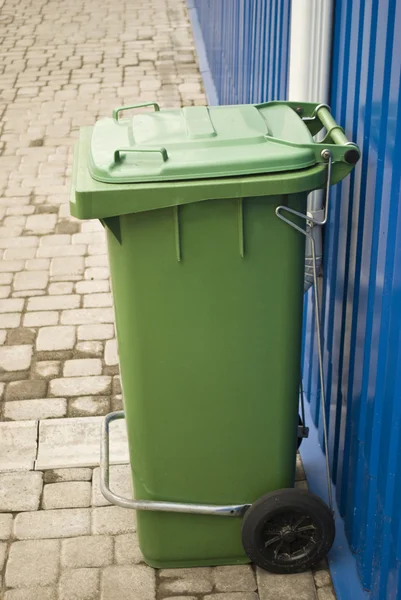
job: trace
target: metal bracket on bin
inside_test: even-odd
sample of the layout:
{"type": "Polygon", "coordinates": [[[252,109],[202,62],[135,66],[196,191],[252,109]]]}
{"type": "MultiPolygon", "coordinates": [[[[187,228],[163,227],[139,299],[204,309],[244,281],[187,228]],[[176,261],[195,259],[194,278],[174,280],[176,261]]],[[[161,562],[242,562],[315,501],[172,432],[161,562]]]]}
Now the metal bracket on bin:
{"type": "Polygon", "coordinates": [[[298,438],[308,438],[309,436],[309,427],[305,427],[304,425],[299,425],[298,428],[298,438]]]}
{"type": "Polygon", "coordinates": [[[100,485],[101,491],[105,498],[113,504],[130,509],[151,511],[185,513],[233,517],[242,517],[251,505],[249,504],[231,505],[215,505],[172,502],[141,500],[134,500],[115,494],[110,488],[109,435],[109,427],[112,422],[126,417],[124,411],[118,411],[107,414],[102,422],[101,431],[100,477],[100,485]]]}
{"type": "MultiPolygon", "coordinates": [[[[285,213],[302,219],[315,225],[323,226],[327,221],[330,196],[330,188],[332,164],[332,156],[331,151],[327,149],[323,149],[321,153],[322,159],[327,162],[327,177],[325,195],[325,200],[323,218],[317,221],[308,214],[304,214],[285,206],[278,206],[275,211],[278,218],[302,234],[310,240],[312,252],[313,272],[314,292],[315,323],[317,338],[320,389],[321,399],[321,410],[323,426],[323,433],[325,450],[326,470],[328,497],[328,503],[331,510],[333,510],[332,488],[330,472],[330,464],[328,450],[328,434],[326,414],[326,405],[325,386],[323,364],[323,350],[321,333],[320,312],[320,302],[318,286],[318,277],[316,261],[315,239],[310,232],[283,215],[285,213]]],[[[302,392],[302,402],[303,400],[303,390],[302,392]]]]}

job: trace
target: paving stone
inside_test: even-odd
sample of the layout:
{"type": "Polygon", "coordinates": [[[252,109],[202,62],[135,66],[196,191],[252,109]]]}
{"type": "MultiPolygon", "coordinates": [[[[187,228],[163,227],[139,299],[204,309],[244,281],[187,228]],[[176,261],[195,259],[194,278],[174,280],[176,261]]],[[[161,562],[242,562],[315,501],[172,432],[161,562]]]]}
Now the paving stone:
{"type": "Polygon", "coordinates": [[[332,587],[323,587],[317,589],[317,599],[320,600],[336,600],[336,596],[332,587]]]}
{"type": "Polygon", "coordinates": [[[44,380],[22,380],[20,381],[14,381],[7,384],[5,396],[5,401],[20,400],[36,399],[46,396],[47,382],[44,380]]]}
{"type": "Polygon", "coordinates": [[[113,381],[112,390],[113,395],[118,395],[122,393],[121,382],[120,377],[121,376],[117,375],[113,377],[113,381]]]}
{"type": "Polygon", "coordinates": [[[81,417],[106,415],[110,410],[110,401],[109,397],[95,396],[84,396],[69,400],[69,416],[76,416],[81,417]]]}
{"type": "MultiPolygon", "coordinates": [[[[11,273],[1,273],[0,271],[0,284],[3,285],[7,285],[12,283],[13,278],[13,274],[11,273]]],[[[89,285],[94,282],[81,282],[89,285]]],[[[96,282],[99,283],[101,282],[96,282]]]]}
{"type": "Polygon", "coordinates": [[[148,566],[140,565],[131,565],[129,566],[110,566],[105,568],[102,574],[101,585],[102,600],[133,600],[134,598],[138,600],[156,600],[156,590],[155,571],[148,566]]]}
{"type": "Polygon", "coordinates": [[[92,376],[88,377],[65,377],[61,379],[52,379],[49,386],[49,394],[52,396],[67,396],[65,397],[100,394],[101,395],[110,394],[111,390],[111,376],[92,376]]]}
{"type": "Polygon", "coordinates": [[[105,345],[105,364],[110,366],[113,365],[118,365],[118,361],[117,340],[115,338],[107,341],[105,345]]]}
{"type": "Polygon", "coordinates": [[[74,481],[91,481],[93,471],[89,468],[67,468],[63,469],[51,469],[44,472],[44,483],[54,483],[74,481]]]}
{"type": "Polygon", "coordinates": [[[85,233],[90,232],[99,232],[97,231],[103,232],[104,228],[100,221],[95,220],[92,220],[88,221],[83,221],[81,224],[81,232],[85,233]]]}
{"type": "MultiPolygon", "coordinates": [[[[90,255],[103,254],[107,252],[106,244],[104,243],[97,243],[95,244],[89,244],[88,247],[88,254],[90,255]]],[[[96,282],[99,283],[101,282],[96,282]]]]}
{"type": "Polygon", "coordinates": [[[8,332],[7,339],[7,345],[22,345],[26,344],[30,345],[34,344],[35,339],[36,337],[36,333],[34,329],[25,328],[21,327],[19,328],[12,329],[8,332]]]}
{"type": "Polygon", "coordinates": [[[6,540],[10,538],[11,536],[13,524],[13,516],[10,514],[0,514],[0,540],[6,540]]]}
{"type": "Polygon", "coordinates": [[[58,483],[54,483],[46,484],[43,489],[42,508],[45,509],[68,508],[77,508],[90,506],[91,502],[91,486],[90,482],[62,482],[58,483]]]}
{"type": "MultiPolygon", "coordinates": [[[[119,495],[128,498],[133,498],[133,491],[131,471],[131,467],[128,463],[127,465],[111,465],[110,470],[110,489],[119,495]]],[[[92,491],[92,506],[106,506],[112,504],[106,500],[102,494],[100,488],[100,468],[96,467],[93,472],[92,491]]]]}
{"type": "Polygon", "coordinates": [[[110,293],[100,293],[98,294],[91,294],[83,296],[83,304],[84,308],[97,307],[112,307],[112,297],[110,293]]]}
{"type": "Polygon", "coordinates": [[[36,362],[33,368],[33,372],[36,377],[46,378],[44,379],[55,377],[60,374],[61,365],[60,361],[40,361],[36,362]]]}
{"type": "Polygon", "coordinates": [[[5,250],[4,255],[4,259],[10,261],[13,259],[31,259],[35,256],[36,252],[36,247],[27,247],[21,246],[23,247],[11,247],[5,250]]]}
{"type": "Polygon", "coordinates": [[[113,538],[109,536],[85,536],[87,537],[72,538],[62,541],[62,563],[63,567],[73,568],[92,567],[103,567],[112,564],[113,560],[113,538]]]}
{"type": "Polygon", "coordinates": [[[57,540],[35,540],[31,541],[20,541],[14,542],[11,546],[5,574],[5,582],[8,587],[20,587],[43,586],[56,583],[59,571],[60,549],[60,542],[57,540]]]}
{"type": "Polygon", "coordinates": [[[193,569],[189,568],[179,569],[163,569],[159,571],[160,580],[160,592],[165,594],[170,593],[207,593],[212,591],[213,587],[213,571],[211,567],[193,569]]]}
{"type": "Polygon", "coordinates": [[[104,243],[105,239],[105,233],[102,231],[94,233],[93,232],[87,233],[77,233],[72,236],[72,244],[97,244],[104,243]]]}
{"type": "Polygon", "coordinates": [[[19,227],[15,225],[11,225],[10,227],[0,227],[0,235],[3,237],[17,237],[21,235],[22,231],[22,227],[19,227]]]}
{"type": "Polygon", "coordinates": [[[257,587],[255,576],[251,567],[247,565],[241,565],[237,566],[221,566],[214,569],[213,574],[216,590],[222,592],[232,592],[230,591],[240,592],[255,591],[257,587]]]}
{"type": "Polygon", "coordinates": [[[4,542],[0,542],[0,572],[2,571],[5,563],[7,548],[7,544],[4,542]]]}
{"type": "Polygon", "coordinates": [[[15,298],[20,298],[24,299],[28,297],[44,297],[46,293],[44,289],[30,289],[28,290],[19,290],[12,292],[12,297],[15,298]]]}
{"type": "Polygon", "coordinates": [[[56,215],[50,214],[44,214],[40,215],[32,215],[28,216],[26,223],[26,230],[32,233],[42,234],[49,233],[54,229],[57,219],[56,215]]]}
{"type": "Polygon", "coordinates": [[[69,256],[67,257],[63,256],[52,259],[50,270],[50,274],[52,281],[57,280],[73,280],[80,279],[84,272],[84,259],[80,256],[73,257],[69,256]]]}
{"type": "Polygon", "coordinates": [[[83,341],[77,343],[75,349],[77,357],[94,357],[101,358],[103,355],[103,346],[102,342],[98,341],[83,341]]]}
{"type": "Polygon", "coordinates": [[[4,314],[5,313],[11,313],[18,312],[22,311],[24,301],[20,299],[14,299],[10,298],[12,299],[1,299],[0,302],[0,312],[4,314]]]}
{"type": "Polygon", "coordinates": [[[69,569],[62,572],[59,584],[59,600],[98,600],[100,591],[100,575],[98,569],[88,568],[83,568],[79,569],[69,569]]]}
{"type": "Polygon", "coordinates": [[[41,246],[54,246],[69,245],[71,242],[71,236],[69,235],[46,235],[41,238],[40,243],[41,246]]]}
{"type": "MultiPolygon", "coordinates": [[[[56,245],[52,246],[47,246],[39,247],[36,253],[38,257],[50,258],[67,257],[76,257],[83,256],[86,251],[86,246],[84,245],[67,246],[67,245],[56,245]]],[[[74,281],[77,279],[74,277],[68,277],[67,275],[69,281],[74,281]]],[[[76,278],[81,279],[81,275],[76,278]]],[[[59,276],[54,276],[54,278],[59,277],[59,276]]],[[[61,280],[63,281],[62,276],[61,276],[61,280]]]]}
{"type": "Polygon", "coordinates": [[[22,316],[21,313],[9,313],[5,314],[0,314],[0,328],[10,329],[11,328],[15,328],[19,326],[21,321],[22,316]]]}
{"type": "Polygon", "coordinates": [[[84,325],[78,326],[77,331],[77,336],[78,340],[82,340],[86,341],[91,340],[107,340],[114,337],[114,325],[110,324],[92,324],[90,325],[84,325]]]}
{"type": "Polygon", "coordinates": [[[62,538],[72,537],[90,534],[90,509],[84,508],[71,509],[43,510],[43,511],[19,513],[14,520],[14,534],[17,539],[62,538]]]}
{"type": "Polygon", "coordinates": [[[27,309],[29,311],[55,311],[65,309],[70,309],[77,308],[80,303],[80,299],[79,295],[69,294],[71,295],[56,295],[30,298],[28,302],[27,309]]]}
{"type": "MultiPolygon", "coordinates": [[[[64,233],[71,234],[78,232],[80,228],[80,223],[76,222],[69,217],[69,218],[62,219],[57,223],[56,228],[56,232],[64,234],[64,233]]],[[[59,216],[61,219],[61,214],[59,216]]]]}
{"type": "Polygon", "coordinates": [[[110,275],[108,267],[90,267],[92,268],[87,268],[85,271],[85,279],[90,280],[97,280],[108,279],[110,275]]]}
{"type": "Polygon", "coordinates": [[[4,330],[0,330],[0,345],[3,345],[5,343],[7,332],[4,330]]]}
{"type": "Polygon", "coordinates": [[[313,577],[311,571],[295,574],[285,574],[285,575],[270,573],[257,568],[257,581],[260,600],[316,600],[316,594],[313,577]]]}
{"type": "Polygon", "coordinates": [[[48,586],[42,587],[30,586],[29,588],[11,589],[5,592],[4,600],[57,600],[57,592],[56,587],[52,587],[48,586]]]}
{"type": "Polygon", "coordinates": [[[53,283],[50,283],[48,289],[48,293],[51,295],[67,295],[72,294],[73,290],[73,283],[71,282],[57,282],[53,283]]]}
{"type": "Polygon", "coordinates": [[[105,507],[97,507],[92,510],[92,533],[98,535],[115,535],[134,532],[136,528],[136,518],[135,511],[117,506],[109,506],[105,507]]]}
{"type": "Polygon", "coordinates": [[[84,308],[86,309],[66,310],[61,313],[61,323],[67,325],[80,325],[90,323],[98,324],[101,323],[114,323],[114,313],[112,308],[84,308]]]}
{"type": "Polygon", "coordinates": [[[4,408],[4,417],[9,420],[16,421],[39,419],[59,418],[67,415],[67,402],[65,398],[53,398],[51,399],[44,399],[17,401],[13,401],[5,403],[4,408]]]}
{"type": "Polygon", "coordinates": [[[22,421],[17,423],[12,422],[0,423],[0,471],[29,470],[33,468],[37,450],[37,423],[34,421],[22,421]]]}
{"type": "MultiPolygon", "coordinates": [[[[85,281],[80,281],[75,284],[77,294],[93,294],[105,292],[109,292],[110,285],[108,280],[97,280],[91,281],[83,280],[85,281]]],[[[106,251],[106,249],[103,250],[106,251]]]]}
{"type": "Polygon", "coordinates": [[[48,280],[48,271],[50,264],[50,260],[46,258],[38,258],[34,259],[31,259],[26,261],[25,265],[25,269],[29,271],[36,271],[34,272],[42,271],[46,271],[47,282],[48,280]]]}
{"type": "Polygon", "coordinates": [[[0,372],[2,370],[8,372],[27,370],[30,366],[32,358],[32,345],[15,345],[8,347],[9,346],[0,347],[0,372]]]}
{"type": "Polygon", "coordinates": [[[10,273],[17,272],[22,270],[24,266],[24,261],[22,260],[5,260],[3,259],[0,264],[0,271],[4,273],[10,273]]]}
{"type": "Polygon", "coordinates": [[[315,584],[318,589],[320,587],[331,586],[332,582],[329,569],[328,570],[327,562],[323,560],[322,564],[318,570],[314,571],[314,578],[315,584]]]}
{"type": "Polygon", "coordinates": [[[136,533],[129,533],[116,536],[114,539],[115,559],[116,563],[120,565],[131,564],[138,564],[144,561],[142,554],[140,550],[137,535],[136,533]]]}
{"type": "Polygon", "coordinates": [[[16,274],[14,280],[13,286],[14,290],[34,290],[45,289],[48,283],[49,276],[47,271],[31,270],[33,271],[24,271],[16,274]]]}
{"type": "Polygon", "coordinates": [[[122,397],[121,395],[117,395],[111,398],[111,410],[114,411],[119,411],[124,410],[124,406],[123,402],[122,397]]]}
{"type": "Polygon", "coordinates": [[[75,343],[75,328],[71,326],[56,326],[52,327],[42,327],[39,331],[36,343],[36,351],[47,351],[68,350],[73,348],[75,343]]]}
{"type": "Polygon", "coordinates": [[[11,291],[11,286],[0,286],[0,298],[6,298],[10,295],[11,291]]]}
{"type": "Polygon", "coordinates": [[[102,364],[101,360],[97,359],[76,359],[74,360],[67,360],[64,364],[63,373],[63,377],[89,376],[94,375],[101,375],[102,371],[102,364]]]}
{"type": "MultiPolygon", "coordinates": [[[[100,427],[103,417],[83,417],[81,418],[53,419],[40,422],[39,431],[39,447],[36,468],[40,470],[55,468],[98,466],[100,458],[100,427]]],[[[127,463],[129,459],[126,428],[122,419],[110,425],[110,463],[127,463]]]]}
{"type": "Polygon", "coordinates": [[[26,313],[23,318],[23,323],[24,327],[35,327],[50,326],[58,324],[59,317],[58,312],[54,311],[53,312],[47,311],[49,312],[36,312],[26,313]]]}
{"type": "Polygon", "coordinates": [[[0,511],[3,512],[31,511],[38,510],[40,501],[40,497],[43,485],[42,479],[43,477],[42,473],[36,472],[25,472],[22,471],[18,472],[0,473],[0,511]]]}

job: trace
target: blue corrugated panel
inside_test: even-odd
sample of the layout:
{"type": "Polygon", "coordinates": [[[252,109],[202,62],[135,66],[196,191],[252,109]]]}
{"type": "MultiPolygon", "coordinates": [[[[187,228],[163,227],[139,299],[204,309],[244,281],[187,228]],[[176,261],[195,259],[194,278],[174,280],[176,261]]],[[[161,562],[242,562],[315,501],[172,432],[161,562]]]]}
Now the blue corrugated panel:
{"type": "MultiPolygon", "coordinates": [[[[337,498],[363,586],[371,591],[371,598],[383,600],[401,598],[401,265],[401,212],[400,208],[401,150],[401,3],[394,0],[336,0],[331,108],[337,121],[344,125],[350,139],[355,140],[362,148],[362,158],[354,173],[333,191],[329,223],[325,233],[325,262],[323,288],[324,353],[331,464],[337,487],[337,498]]],[[[313,372],[316,368],[315,342],[311,301],[309,297],[306,308],[307,328],[304,345],[304,377],[314,416],[321,430],[321,420],[316,405],[319,392],[313,372]]]]}
{"type": "Polygon", "coordinates": [[[210,69],[220,104],[253,103],[286,98],[288,71],[288,56],[290,0],[193,0],[202,32],[210,69]]]}

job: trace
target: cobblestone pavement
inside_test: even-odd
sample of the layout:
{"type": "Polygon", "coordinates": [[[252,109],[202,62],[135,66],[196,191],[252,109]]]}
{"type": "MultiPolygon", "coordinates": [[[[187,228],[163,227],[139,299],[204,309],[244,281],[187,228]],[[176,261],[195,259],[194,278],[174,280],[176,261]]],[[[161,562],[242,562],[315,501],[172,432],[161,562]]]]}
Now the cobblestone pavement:
{"type": "MultiPolygon", "coordinates": [[[[205,103],[184,0],[0,0],[0,221],[0,586],[1,600],[155,600],[288,600],[334,599],[329,575],[324,567],[315,573],[282,577],[260,572],[249,566],[194,569],[157,572],[143,564],[136,537],[134,513],[107,504],[98,491],[99,421],[106,412],[122,407],[105,241],[102,227],[96,222],[80,223],[69,216],[68,200],[73,146],[79,126],[90,124],[99,116],[108,115],[115,106],[156,99],[163,107],[205,103]]],[[[115,434],[114,447],[112,479],[117,490],[129,493],[130,482],[125,434],[122,429],[115,434]]]]}

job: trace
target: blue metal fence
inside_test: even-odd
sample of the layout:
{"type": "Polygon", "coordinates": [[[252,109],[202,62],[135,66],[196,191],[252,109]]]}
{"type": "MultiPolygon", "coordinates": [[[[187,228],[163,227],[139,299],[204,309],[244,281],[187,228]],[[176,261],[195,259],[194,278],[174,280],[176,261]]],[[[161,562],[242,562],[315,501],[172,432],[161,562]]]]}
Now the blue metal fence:
{"type": "Polygon", "coordinates": [[[290,5],[290,0],[193,0],[205,45],[209,65],[220,104],[246,103],[286,98],[288,71],[288,52],[290,5]]]}
{"type": "MultiPolygon", "coordinates": [[[[343,124],[349,136],[362,147],[362,159],[352,176],[334,190],[329,223],[326,229],[323,295],[324,353],[330,435],[329,439],[333,478],[337,485],[337,499],[351,547],[356,555],[358,572],[363,585],[375,599],[401,598],[401,434],[401,217],[400,204],[401,158],[401,98],[400,85],[401,63],[401,3],[394,0],[353,0],[336,0],[331,106],[337,121],[343,124]]],[[[311,302],[306,307],[306,334],[304,350],[304,372],[306,387],[315,421],[322,429],[318,406],[319,392],[316,375],[315,341],[311,302]]]]}

